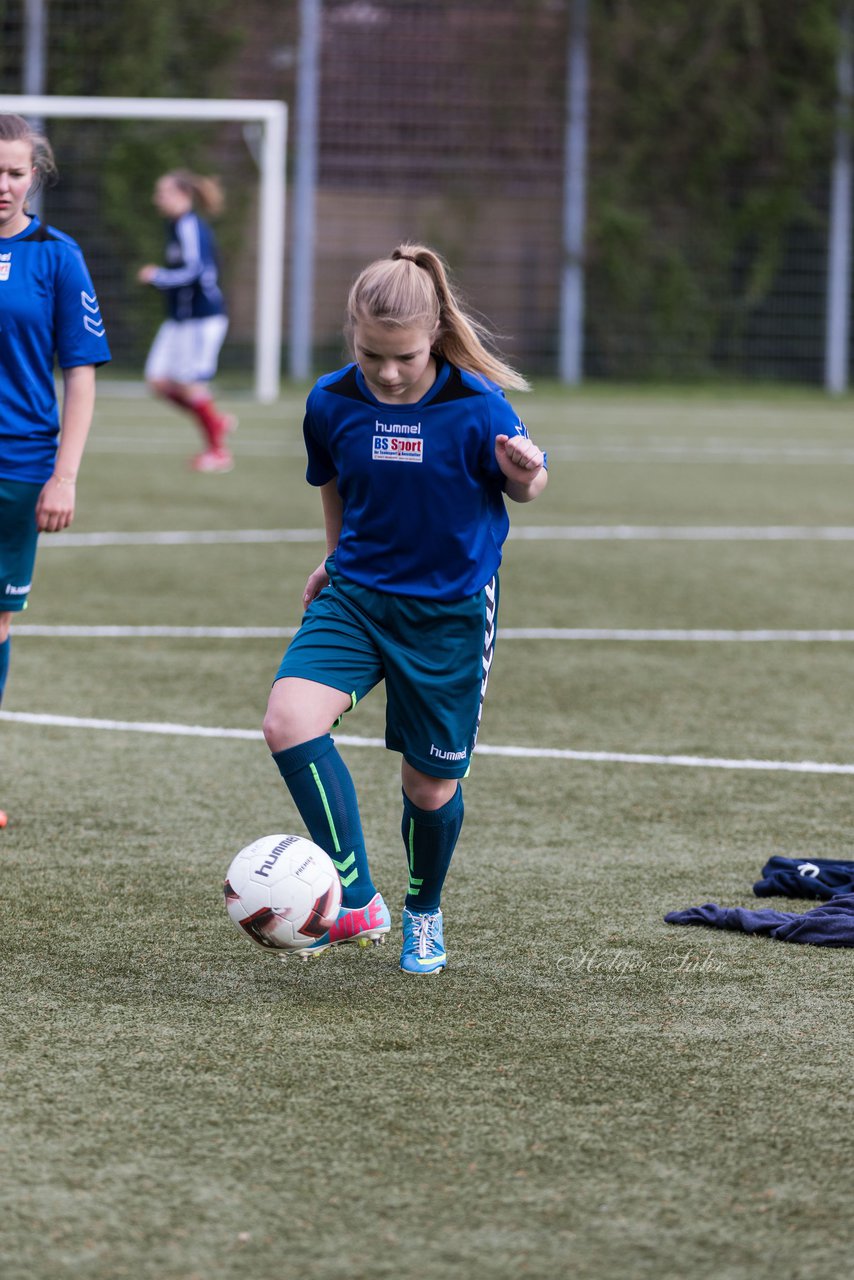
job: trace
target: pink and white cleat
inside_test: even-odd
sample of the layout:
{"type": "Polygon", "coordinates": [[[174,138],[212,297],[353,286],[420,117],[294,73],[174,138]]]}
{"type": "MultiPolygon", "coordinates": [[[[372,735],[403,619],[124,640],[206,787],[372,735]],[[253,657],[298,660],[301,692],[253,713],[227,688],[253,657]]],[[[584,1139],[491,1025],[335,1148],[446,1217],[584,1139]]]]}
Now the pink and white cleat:
{"type": "Polygon", "coordinates": [[[193,470],[200,472],[228,472],[232,470],[234,465],[232,454],[226,449],[221,447],[209,449],[195,456],[191,463],[193,470]]]}
{"type": "Polygon", "coordinates": [[[310,945],[290,954],[299,956],[303,961],[333,946],[349,943],[354,943],[363,948],[384,943],[391,926],[390,912],[381,895],[378,891],[368,903],[361,907],[341,907],[337,919],[327,932],[310,945]]]}

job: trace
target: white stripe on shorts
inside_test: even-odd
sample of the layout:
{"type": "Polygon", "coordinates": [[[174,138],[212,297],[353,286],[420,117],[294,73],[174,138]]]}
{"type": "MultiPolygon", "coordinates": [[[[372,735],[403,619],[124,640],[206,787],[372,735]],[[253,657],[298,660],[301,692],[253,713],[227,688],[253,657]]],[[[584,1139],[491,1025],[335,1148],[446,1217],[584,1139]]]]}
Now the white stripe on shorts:
{"type": "Polygon", "coordinates": [[[495,576],[484,586],[485,604],[485,625],[482,664],[482,676],[480,698],[476,726],[472,746],[473,751],[476,744],[481,722],[484,703],[489,675],[494,655],[496,630],[496,592],[497,582],[495,576]]]}

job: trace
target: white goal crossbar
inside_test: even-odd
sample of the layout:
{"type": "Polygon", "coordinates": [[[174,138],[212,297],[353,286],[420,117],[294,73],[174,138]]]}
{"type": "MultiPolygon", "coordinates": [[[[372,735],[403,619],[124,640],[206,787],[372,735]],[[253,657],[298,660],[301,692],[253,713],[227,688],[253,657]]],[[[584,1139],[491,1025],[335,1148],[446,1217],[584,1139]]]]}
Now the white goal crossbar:
{"type": "Polygon", "coordinates": [[[258,222],[258,267],[256,300],[255,395],[263,403],[274,403],[279,395],[282,330],[285,223],[285,158],[287,127],[287,106],[279,100],[252,100],[95,97],[51,95],[0,95],[0,110],[37,118],[144,119],[152,120],[234,122],[258,124],[262,132],[259,151],[260,187],[258,222]]]}

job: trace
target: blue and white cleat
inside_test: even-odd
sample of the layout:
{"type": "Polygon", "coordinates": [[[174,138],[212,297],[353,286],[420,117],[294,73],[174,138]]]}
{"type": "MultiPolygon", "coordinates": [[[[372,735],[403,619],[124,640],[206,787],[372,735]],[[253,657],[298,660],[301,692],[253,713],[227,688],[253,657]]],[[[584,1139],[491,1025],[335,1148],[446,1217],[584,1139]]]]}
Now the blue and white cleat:
{"type": "Polygon", "coordinates": [[[446,968],[447,962],[443,937],[443,919],[441,910],[431,913],[415,913],[403,908],[403,947],[399,966],[404,972],[428,974],[440,973],[446,968]]]}
{"type": "Polygon", "coordinates": [[[363,948],[384,943],[391,926],[390,912],[381,894],[377,892],[367,905],[356,908],[341,907],[337,919],[329,930],[308,946],[292,953],[305,960],[324,951],[330,947],[346,943],[354,943],[363,948]]]}

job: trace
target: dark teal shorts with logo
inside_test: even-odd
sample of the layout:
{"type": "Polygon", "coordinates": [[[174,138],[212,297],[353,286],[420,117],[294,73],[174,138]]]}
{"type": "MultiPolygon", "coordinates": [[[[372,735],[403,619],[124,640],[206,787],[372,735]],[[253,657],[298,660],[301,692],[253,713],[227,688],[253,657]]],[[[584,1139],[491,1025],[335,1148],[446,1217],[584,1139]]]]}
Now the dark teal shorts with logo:
{"type": "Polygon", "coordinates": [[[35,514],[36,504],[43,485],[0,479],[0,612],[17,612],[26,608],[32,582],[38,536],[35,514]]]}
{"type": "Polygon", "coordinates": [[[386,686],[386,747],[402,754],[413,767],[431,776],[457,778],[466,776],[477,736],[495,642],[498,596],[497,576],[477,594],[460,601],[448,602],[387,594],[363,587],[337,574],[333,559],[326,561],[331,583],[309,607],[284,656],[275,678],[294,677],[315,681],[350,695],[352,708],[384,678],[386,686]]]}

